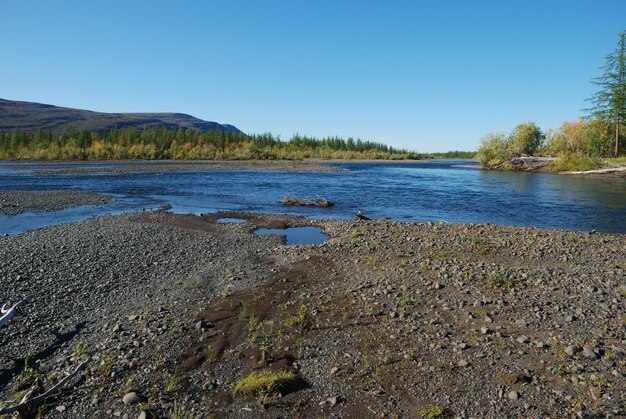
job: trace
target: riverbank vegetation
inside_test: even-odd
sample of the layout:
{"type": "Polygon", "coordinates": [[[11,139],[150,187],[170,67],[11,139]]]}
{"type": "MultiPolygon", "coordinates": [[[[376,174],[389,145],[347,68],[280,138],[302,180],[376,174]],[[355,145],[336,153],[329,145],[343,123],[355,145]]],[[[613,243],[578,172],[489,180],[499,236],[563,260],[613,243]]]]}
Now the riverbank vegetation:
{"type": "Polygon", "coordinates": [[[395,160],[437,158],[458,159],[475,158],[476,152],[460,151],[425,154],[395,148],[381,143],[352,138],[328,137],[320,139],[296,134],[286,141],[270,133],[249,135],[224,131],[213,131],[203,132],[193,129],[170,130],[164,127],[150,127],[142,130],[134,128],[114,129],[105,132],[89,131],[70,131],[61,135],[41,130],[0,132],[0,159],[73,160],[119,160],[132,159],[155,160],[167,159],[182,160],[249,160],[253,159],[276,160],[299,160],[307,158],[332,159],[361,159],[372,160],[376,159],[395,160]]]}
{"type": "Polygon", "coordinates": [[[271,134],[249,135],[224,131],[213,131],[203,132],[193,129],[170,130],[163,127],[152,127],[141,130],[135,128],[115,129],[105,132],[81,131],[72,131],[59,135],[41,130],[30,132],[16,130],[0,133],[0,159],[14,158],[52,160],[110,160],[137,159],[156,160],[160,159],[211,160],[286,159],[320,158],[325,159],[418,159],[430,156],[391,147],[380,143],[350,138],[328,137],[321,139],[296,134],[287,141],[283,141],[277,136],[271,134]]]}
{"type": "Polygon", "coordinates": [[[478,158],[482,166],[489,169],[510,170],[515,169],[514,159],[521,156],[552,157],[557,158],[546,166],[547,169],[557,171],[580,171],[597,169],[603,165],[603,158],[611,156],[613,144],[610,124],[604,121],[596,119],[587,120],[581,119],[571,122],[565,122],[556,130],[548,130],[544,133],[535,123],[531,122],[520,124],[509,134],[503,133],[490,133],[483,138],[478,153],[478,158]]]}
{"type": "Polygon", "coordinates": [[[570,122],[563,122],[560,128],[543,132],[533,121],[518,125],[510,134],[502,133],[490,133],[483,138],[478,153],[478,159],[484,168],[504,170],[545,168],[556,171],[587,171],[614,164],[623,163],[626,158],[623,130],[623,122],[626,118],[626,32],[620,34],[617,48],[607,56],[602,76],[591,80],[598,90],[589,100],[593,106],[587,110],[589,116],[570,122]]]}

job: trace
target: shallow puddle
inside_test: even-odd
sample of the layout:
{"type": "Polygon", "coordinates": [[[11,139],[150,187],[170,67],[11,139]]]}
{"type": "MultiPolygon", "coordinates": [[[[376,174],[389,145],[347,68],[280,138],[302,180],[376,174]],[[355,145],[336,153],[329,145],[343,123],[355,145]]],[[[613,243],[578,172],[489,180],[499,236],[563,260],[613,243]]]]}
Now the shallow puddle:
{"type": "Polygon", "coordinates": [[[247,220],[239,218],[220,218],[216,220],[218,222],[216,223],[221,223],[225,224],[230,223],[246,223],[247,221],[247,220]]]}
{"type": "Polygon", "coordinates": [[[327,235],[323,233],[321,227],[289,227],[291,228],[279,229],[272,229],[262,228],[255,231],[256,234],[267,234],[282,235],[286,237],[286,244],[289,245],[303,244],[312,245],[322,243],[328,239],[327,235]]]}

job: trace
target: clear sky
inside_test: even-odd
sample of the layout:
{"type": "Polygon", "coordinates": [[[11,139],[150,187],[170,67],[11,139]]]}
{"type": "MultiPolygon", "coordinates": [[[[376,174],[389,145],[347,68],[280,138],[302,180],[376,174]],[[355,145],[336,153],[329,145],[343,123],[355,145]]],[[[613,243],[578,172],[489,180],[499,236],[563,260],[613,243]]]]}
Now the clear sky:
{"type": "Polygon", "coordinates": [[[509,131],[518,123],[532,120],[544,129],[581,116],[594,89],[588,80],[599,75],[604,56],[616,47],[618,33],[626,29],[626,0],[471,1],[467,0],[394,1],[288,0],[157,1],[101,0],[64,1],[0,0],[0,97],[108,112],[183,112],[208,120],[234,124],[246,133],[272,132],[286,139],[296,132],[320,137],[328,135],[352,136],[419,151],[440,151],[477,148],[480,138],[489,131],[509,131]]]}

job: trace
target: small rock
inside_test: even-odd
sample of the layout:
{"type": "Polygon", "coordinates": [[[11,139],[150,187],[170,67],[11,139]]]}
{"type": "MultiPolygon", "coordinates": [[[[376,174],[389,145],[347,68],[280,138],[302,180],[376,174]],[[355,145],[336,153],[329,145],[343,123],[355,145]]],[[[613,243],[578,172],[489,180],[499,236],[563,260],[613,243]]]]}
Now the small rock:
{"type": "Polygon", "coordinates": [[[482,334],[487,334],[491,333],[491,330],[488,328],[483,326],[480,330],[482,334]]]}
{"type": "Polygon", "coordinates": [[[567,346],[564,351],[567,355],[572,356],[576,354],[581,351],[581,348],[575,345],[569,345],[571,346],[567,346]]]}
{"type": "Polygon", "coordinates": [[[124,395],[122,400],[124,404],[132,404],[141,403],[145,399],[137,393],[135,392],[131,392],[124,395]]]}
{"type": "Polygon", "coordinates": [[[469,362],[467,360],[463,359],[462,359],[456,364],[460,367],[465,367],[469,365],[469,362]]]}
{"type": "Polygon", "coordinates": [[[441,283],[437,282],[435,282],[433,286],[434,286],[434,289],[438,290],[444,287],[443,286],[441,283]]]}
{"type": "Polygon", "coordinates": [[[516,339],[518,343],[526,343],[530,341],[530,340],[527,336],[523,335],[516,339]]]}
{"type": "Polygon", "coordinates": [[[598,357],[593,348],[589,346],[585,346],[583,350],[583,356],[587,358],[593,359],[597,359],[598,357]]]}
{"type": "Polygon", "coordinates": [[[326,400],[327,403],[331,404],[331,406],[334,406],[342,400],[341,396],[334,396],[327,399],[326,400]]]}
{"type": "Polygon", "coordinates": [[[397,313],[395,311],[391,311],[393,312],[390,312],[389,316],[392,318],[393,318],[397,317],[397,313]]]}
{"type": "Polygon", "coordinates": [[[333,367],[330,372],[332,376],[333,375],[336,374],[339,370],[339,368],[337,367],[333,367]]]}
{"type": "Polygon", "coordinates": [[[62,405],[60,405],[55,408],[55,410],[56,410],[61,413],[62,413],[66,410],[66,406],[62,405]]]}
{"type": "Polygon", "coordinates": [[[518,400],[520,396],[518,392],[514,390],[508,393],[508,398],[514,401],[516,401],[518,400]]]}

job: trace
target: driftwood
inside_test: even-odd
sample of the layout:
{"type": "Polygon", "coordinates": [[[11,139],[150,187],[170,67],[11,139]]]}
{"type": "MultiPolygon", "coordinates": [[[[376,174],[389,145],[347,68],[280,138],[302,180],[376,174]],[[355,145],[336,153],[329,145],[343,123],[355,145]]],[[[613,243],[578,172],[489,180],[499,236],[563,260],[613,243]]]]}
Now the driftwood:
{"type": "Polygon", "coordinates": [[[88,360],[78,365],[75,370],[61,380],[51,388],[47,391],[35,397],[21,401],[18,405],[6,407],[0,409],[0,415],[4,415],[23,411],[30,406],[36,405],[44,400],[56,392],[60,389],[69,381],[73,378],[88,364],[88,360]]]}
{"type": "Polygon", "coordinates": [[[303,198],[297,198],[289,196],[285,196],[280,202],[284,205],[289,206],[313,206],[317,207],[328,208],[334,206],[334,202],[328,200],[323,198],[318,197],[317,199],[303,198]]]}
{"type": "Polygon", "coordinates": [[[626,173],[626,166],[622,167],[618,167],[601,169],[584,171],[572,171],[560,172],[563,174],[580,175],[595,174],[599,174],[622,173],[626,173]]]}
{"type": "Polygon", "coordinates": [[[512,158],[510,162],[511,162],[515,169],[520,170],[530,171],[538,169],[546,166],[557,159],[553,157],[541,157],[523,156],[520,157],[512,158]]]}
{"type": "Polygon", "coordinates": [[[5,324],[17,313],[17,309],[26,302],[26,298],[23,299],[8,309],[5,308],[5,305],[2,306],[1,310],[0,310],[3,316],[0,319],[0,327],[1,327],[5,324]]]}
{"type": "MultiPolygon", "coordinates": [[[[59,390],[69,381],[77,375],[87,364],[89,360],[86,360],[80,364],[68,375],[55,384],[55,385],[48,390],[40,394],[36,394],[43,389],[41,389],[41,381],[36,380],[35,383],[20,402],[20,403],[14,406],[8,406],[0,409],[0,416],[16,413],[20,413],[20,415],[32,406],[38,404],[59,390]]],[[[28,300],[25,298],[20,301],[7,310],[4,305],[1,310],[3,315],[0,319],[0,327],[7,323],[17,312],[18,308],[28,300]]]]}

